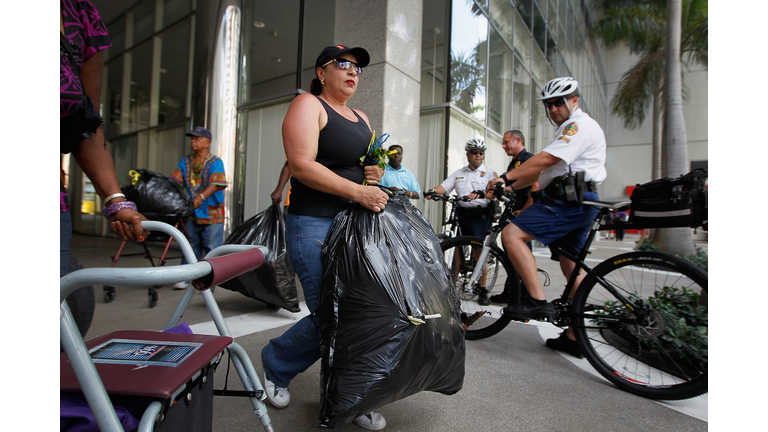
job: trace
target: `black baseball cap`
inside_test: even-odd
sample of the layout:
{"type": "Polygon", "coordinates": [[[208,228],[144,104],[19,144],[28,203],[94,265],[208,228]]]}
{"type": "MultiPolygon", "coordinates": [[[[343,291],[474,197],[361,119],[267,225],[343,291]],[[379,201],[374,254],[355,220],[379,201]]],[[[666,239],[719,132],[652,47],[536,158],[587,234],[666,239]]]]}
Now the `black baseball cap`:
{"type": "Polygon", "coordinates": [[[196,136],[208,138],[210,140],[212,139],[212,135],[210,131],[207,129],[201,126],[196,126],[192,131],[185,134],[187,136],[196,136]]]}
{"type": "Polygon", "coordinates": [[[351,48],[343,45],[338,45],[334,46],[325,47],[318,57],[315,66],[317,67],[321,67],[326,63],[331,60],[338,57],[343,54],[348,52],[354,55],[357,61],[357,65],[361,67],[366,67],[370,62],[370,57],[368,52],[362,47],[355,47],[351,48]]]}

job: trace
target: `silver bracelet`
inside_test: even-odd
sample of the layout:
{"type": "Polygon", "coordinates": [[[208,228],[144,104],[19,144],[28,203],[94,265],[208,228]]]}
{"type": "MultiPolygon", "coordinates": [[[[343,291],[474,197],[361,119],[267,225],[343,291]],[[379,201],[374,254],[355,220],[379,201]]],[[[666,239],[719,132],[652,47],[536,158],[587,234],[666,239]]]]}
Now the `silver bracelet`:
{"type": "Polygon", "coordinates": [[[103,201],[104,207],[106,208],[109,202],[115,198],[116,198],[120,197],[125,198],[125,195],[122,193],[118,193],[120,192],[107,196],[103,201]]]}

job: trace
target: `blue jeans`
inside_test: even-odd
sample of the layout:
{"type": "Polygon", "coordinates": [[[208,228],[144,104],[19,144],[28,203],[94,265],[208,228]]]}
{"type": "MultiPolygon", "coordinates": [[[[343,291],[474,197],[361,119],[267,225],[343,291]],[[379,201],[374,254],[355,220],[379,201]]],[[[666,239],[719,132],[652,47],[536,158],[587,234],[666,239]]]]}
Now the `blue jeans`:
{"type": "Polygon", "coordinates": [[[271,340],[262,350],[262,361],[266,377],[278,387],[287,388],[292,379],[315,363],[321,356],[319,322],[316,314],[318,305],[318,295],[323,276],[322,247],[334,218],[292,215],[288,214],[286,226],[287,251],[290,262],[301,283],[306,305],[311,314],[298,321],[282,335],[271,340]]]}
{"type": "MultiPolygon", "coordinates": [[[[223,223],[215,224],[196,224],[192,218],[186,220],[185,224],[185,228],[189,237],[190,243],[198,260],[204,257],[205,254],[216,247],[222,245],[223,241],[223,223]]],[[[187,264],[186,259],[182,258],[182,264],[187,264]]]]}

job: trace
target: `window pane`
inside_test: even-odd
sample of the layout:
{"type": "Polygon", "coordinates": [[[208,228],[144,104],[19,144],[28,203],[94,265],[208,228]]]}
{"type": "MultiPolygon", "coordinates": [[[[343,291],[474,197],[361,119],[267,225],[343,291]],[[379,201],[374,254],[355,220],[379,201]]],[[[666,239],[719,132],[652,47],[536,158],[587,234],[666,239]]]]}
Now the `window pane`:
{"type": "Polygon", "coordinates": [[[296,77],[299,25],[299,0],[287,0],[280,2],[246,2],[243,23],[244,42],[242,48],[243,58],[241,62],[241,89],[240,102],[263,98],[268,96],[293,90],[297,87],[296,77]]]}
{"type": "Polygon", "coordinates": [[[511,44],[513,40],[514,22],[515,12],[509,0],[491,0],[491,16],[492,22],[496,25],[504,39],[506,39],[511,44]]]}
{"type": "Polygon", "coordinates": [[[531,51],[531,36],[527,28],[523,23],[519,16],[515,13],[515,30],[514,47],[515,51],[522,61],[525,67],[530,67],[531,51]]]}
{"type": "Polygon", "coordinates": [[[532,28],[533,8],[533,0],[518,0],[514,3],[517,5],[517,9],[523,19],[524,24],[525,24],[530,32],[532,28]]]}
{"type": "Polygon", "coordinates": [[[557,0],[548,0],[549,4],[547,12],[547,19],[548,25],[550,29],[556,29],[557,25],[557,0]]]}
{"type": "Polygon", "coordinates": [[[488,108],[488,120],[487,125],[494,130],[501,133],[509,129],[511,114],[512,86],[513,64],[513,54],[507,45],[503,41],[498,33],[492,29],[490,33],[490,46],[488,108]]]}
{"type": "Polygon", "coordinates": [[[110,148],[112,152],[115,168],[116,178],[120,186],[129,182],[129,171],[137,168],[137,138],[134,134],[110,142],[110,148]]]}
{"type": "Polygon", "coordinates": [[[133,18],[133,44],[141,42],[151,37],[154,34],[155,0],[146,0],[130,11],[133,18]]]}
{"type": "Polygon", "coordinates": [[[451,102],[480,122],[485,124],[485,107],[486,99],[485,78],[488,23],[483,15],[475,16],[464,0],[454,0],[453,5],[451,45],[451,102]]]}
{"type": "Polygon", "coordinates": [[[541,151],[548,143],[548,138],[545,134],[553,132],[548,127],[550,124],[546,117],[543,103],[536,100],[539,96],[541,91],[541,87],[535,85],[533,86],[531,120],[531,132],[526,145],[527,150],[535,154],[541,151]]]}
{"type": "Polygon", "coordinates": [[[544,56],[537,46],[532,49],[532,70],[534,77],[540,81],[542,81],[545,76],[546,60],[544,56]]]}
{"type": "Polygon", "coordinates": [[[189,14],[191,10],[191,0],[164,0],[163,11],[163,28],[165,28],[174,23],[175,23],[189,14]]]}
{"type": "Polygon", "coordinates": [[[302,52],[302,75],[301,88],[309,93],[311,81],[316,77],[315,72],[315,61],[322,50],[326,47],[334,44],[333,36],[334,32],[335,16],[335,0],[314,0],[305,2],[304,21],[304,34],[302,52]]]}
{"type": "MultiPolygon", "coordinates": [[[[129,130],[134,130],[148,127],[150,116],[150,92],[151,74],[152,54],[152,41],[149,40],[124,55],[126,59],[130,58],[130,62],[131,74],[129,78],[130,82],[130,97],[129,104],[130,108],[128,111],[130,117],[129,130]]],[[[125,110],[125,102],[124,100],[122,110],[125,110]]]]}
{"type": "Polygon", "coordinates": [[[118,58],[105,65],[105,80],[103,84],[106,88],[106,96],[102,103],[103,117],[107,124],[107,138],[111,140],[115,136],[121,134],[121,112],[122,96],[123,74],[123,56],[119,56],[118,58]]]}
{"type": "Polygon", "coordinates": [[[518,129],[528,136],[530,123],[531,91],[530,76],[528,72],[516,62],[514,70],[513,106],[512,129],[518,129]]]}
{"type": "Polygon", "coordinates": [[[114,58],[124,51],[125,47],[125,14],[118,19],[111,23],[109,23],[108,32],[112,43],[112,47],[105,51],[105,61],[114,58]]]}
{"type": "Polygon", "coordinates": [[[174,26],[159,36],[162,42],[162,55],[160,69],[160,87],[158,124],[180,121],[186,118],[186,109],[190,34],[190,20],[188,19],[183,22],[174,26]]]}
{"type": "Polygon", "coordinates": [[[546,49],[546,26],[544,16],[541,11],[537,5],[535,5],[534,10],[534,26],[533,33],[534,39],[543,53],[546,49]]]}
{"type": "Polygon", "coordinates": [[[424,0],[423,26],[422,37],[421,88],[420,106],[428,106],[446,102],[446,55],[447,51],[446,42],[446,36],[448,32],[446,28],[448,2],[444,0],[424,0]]]}

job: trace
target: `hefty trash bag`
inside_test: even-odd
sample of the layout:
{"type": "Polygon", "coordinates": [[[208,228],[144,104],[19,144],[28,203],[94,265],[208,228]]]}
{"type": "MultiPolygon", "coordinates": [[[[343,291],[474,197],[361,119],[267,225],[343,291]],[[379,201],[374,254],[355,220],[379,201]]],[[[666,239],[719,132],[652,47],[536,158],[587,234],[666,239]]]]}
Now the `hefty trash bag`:
{"type": "Polygon", "coordinates": [[[168,176],[144,169],[137,169],[130,172],[133,179],[131,183],[124,184],[121,189],[127,200],[134,202],[140,212],[144,214],[148,213],[160,215],[177,215],[181,217],[188,217],[194,213],[194,206],[191,201],[187,199],[183,186],[168,176]]]}
{"type": "Polygon", "coordinates": [[[257,269],[243,274],[220,285],[224,288],[239,292],[245,295],[273,306],[283,308],[292,312],[300,312],[295,279],[295,273],[290,264],[286,247],[285,226],[281,206],[279,202],[273,204],[267,209],[244,222],[235,229],[224,244],[258,245],[267,247],[269,250],[264,260],[264,264],[257,269]]]}
{"type": "Polygon", "coordinates": [[[460,320],[458,304],[438,240],[429,223],[401,192],[390,199],[385,209],[377,214],[355,203],[336,216],[323,248],[325,270],[319,298],[319,316],[322,352],[321,375],[321,407],[319,427],[335,429],[372,410],[421,391],[433,391],[451,395],[462,389],[465,370],[465,331],[460,320]]]}

